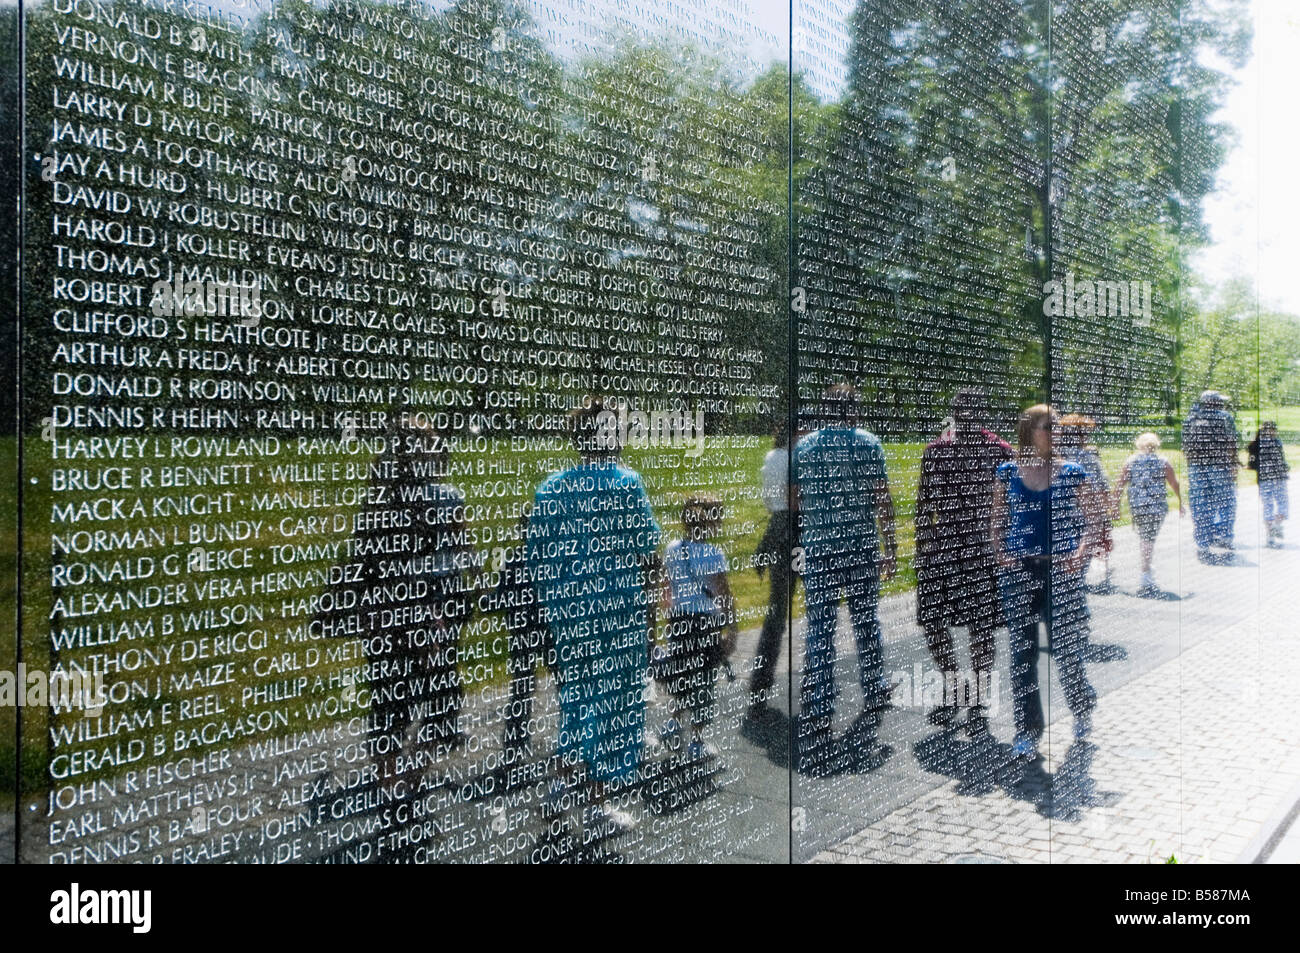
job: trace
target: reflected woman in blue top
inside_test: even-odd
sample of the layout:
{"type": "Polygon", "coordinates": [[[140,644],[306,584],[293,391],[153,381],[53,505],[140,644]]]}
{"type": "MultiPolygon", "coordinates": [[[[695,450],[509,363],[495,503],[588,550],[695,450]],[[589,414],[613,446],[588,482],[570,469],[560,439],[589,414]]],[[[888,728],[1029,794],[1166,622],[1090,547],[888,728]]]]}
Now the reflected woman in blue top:
{"type": "Polygon", "coordinates": [[[1016,732],[1013,753],[1022,758],[1034,759],[1045,724],[1038,683],[1038,622],[1044,621],[1068,706],[1075,719],[1075,737],[1081,739],[1089,732],[1096,694],[1088,682],[1082,654],[1088,627],[1083,585],[1084,572],[1099,537],[1097,490],[1080,465],[1063,460],[1053,448],[1053,431],[1058,419],[1050,406],[1038,404],[1022,413],[1017,429],[1019,449],[1016,459],[997,467],[992,512],[992,545],[999,572],[999,585],[1010,634],[1012,690],[1016,732]]]}

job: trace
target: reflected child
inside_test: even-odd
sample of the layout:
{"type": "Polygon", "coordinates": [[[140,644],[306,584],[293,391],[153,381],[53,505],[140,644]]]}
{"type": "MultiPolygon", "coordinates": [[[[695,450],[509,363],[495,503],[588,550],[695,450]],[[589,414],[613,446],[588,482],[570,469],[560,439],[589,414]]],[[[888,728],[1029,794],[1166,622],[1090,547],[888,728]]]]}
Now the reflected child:
{"type": "Polygon", "coordinates": [[[1136,452],[1126,460],[1119,476],[1114,493],[1113,512],[1118,515],[1124,490],[1127,485],[1133,525],[1139,539],[1141,567],[1141,580],[1138,596],[1149,596],[1159,594],[1151,570],[1154,545],[1168,510],[1166,485],[1172,489],[1178,501],[1180,516],[1185,512],[1179,482],[1171,464],[1158,453],[1162,443],[1155,433],[1147,432],[1134,439],[1136,452]]]}
{"type": "Polygon", "coordinates": [[[670,695],[673,716],[660,739],[670,747],[678,746],[682,721],[689,715],[691,739],[687,749],[687,760],[694,761],[717,756],[717,751],[705,741],[705,731],[717,714],[716,671],[735,649],[738,633],[734,599],[728,582],[726,554],[713,542],[721,534],[724,512],[722,504],[714,497],[700,494],[686,499],[681,514],[684,538],[672,541],[665,551],[664,572],[667,584],[667,648],[655,664],[655,677],[670,695]]]}

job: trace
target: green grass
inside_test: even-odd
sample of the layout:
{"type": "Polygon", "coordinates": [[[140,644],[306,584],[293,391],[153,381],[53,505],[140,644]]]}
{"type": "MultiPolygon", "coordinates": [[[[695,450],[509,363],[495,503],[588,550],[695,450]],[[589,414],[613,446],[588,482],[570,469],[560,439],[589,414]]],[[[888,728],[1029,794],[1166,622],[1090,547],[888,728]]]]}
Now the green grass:
{"type": "MultiPolygon", "coordinates": [[[[706,453],[695,459],[681,450],[629,451],[626,462],[642,474],[666,538],[680,534],[680,505],[688,493],[705,489],[726,497],[726,519],[719,543],[730,558],[732,584],[745,625],[759,624],[765,607],[767,582],[760,581],[750,562],[766,525],[767,513],[757,494],[757,472],[770,441],[758,438],[719,438],[710,440],[706,453]]],[[[473,522],[487,566],[478,583],[485,589],[496,581],[489,571],[495,552],[518,541],[517,518],[509,512],[511,505],[531,500],[536,485],[549,473],[576,462],[561,441],[548,450],[512,453],[504,440],[486,453],[453,454],[453,469],[462,471],[450,480],[465,492],[468,504],[482,504],[501,513],[473,522]],[[480,473],[479,464],[490,460],[507,462],[508,476],[480,473]]],[[[71,529],[66,525],[51,525],[51,504],[80,494],[52,493],[48,446],[33,439],[28,444],[28,475],[37,475],[38,483],[27,485],[24,574],[24,658],[30,668],[51,666],[51,534],[71,529]]],[[[180,661],[178,650],[171,660],[107,680],[135,685],[130,697],[108,710],[156,718],[165,704],[175,712],[184,701],[205,695],[207,690],[177,683],[198,664],[180,661]]],[[[464,641],[465,654],[474,655],[478,679],[466,687],[507,679],[503,617],[498,612],[476,620],[464,641]]],[[[23,787],[35,791],[43,789],[51,723],[71,725],[80,714],[53,715],[46,709],[28,709],[23,717],[23,787]]],[[[311,726],[305,705],[270,702],[241,711],[238,692],[254,680],[250,655],[215,654],[202,664],[236,663],[237,682],[218,691],[234,713],[280,709],[287,713],[289,723],[274,726],[272,733],[299,731],[311,726]]],[[[206,522],[201,516],[127,520],[132,530],[143,525],[164,531],[167,543],[133,548],[127,553],[99,554],[99,562],[108,563],[113,557],[152,558],[159,564],[169,554],[185,556],[192,546],[170,542],[175,537],[185,539],[191,525],[206,522]]],[[[165,637],[159,632],[160,610],[114,611],[113,623],[154,621],[153,638],[114,644],[107,652],[148,647],[237,631],[245,626],[183,633],[177,612],[177,632],[165,637]]],[[[148,583],[202,580],[225,576],[236,582],[273,567],[273,548],[287,540],[266,530],[250,544],[254,569],[148,579],[148,583]]],[[[285,513],[251,513],[251,494],[272,489],[270,466],[258,459],[226,459],[221,462],[252,464],[253,486],[237,486],[235,516],[261,518],[276,525],[285,513]]],[[[258,626],[282,635],[288,625],[279,615],[283,595],[245,592],[202,604],[216,606],[231,602],[247,603],[264,621],[258,626]]],[[[307,694],[315,700],[339,696],[340,688],[328,680],[359,661],[359,652],[353,662],[318,662],[308,673],[323,680],[307,694]]],[[[347,526],[360,503],[343,508],[346,519],[338,532],[325,530],[292,537],[293,544],[333,543],[350,537],[347,526]]],[[[91,667],[92,648],[62,650],[60,662],[91,667]]],[[[108,594],[131,583],[96,583],[66,590],[108,594]]],[[[328,557],[294,562],[293,569],[329,569],[334,561],[328,557]]],[[[109,741],[151,737],[155,728],[124,732],[109,741]]],[[[302,647],[270,642],[267,651],[296,651],[301,657],[302,647]]],[[[126,504],[149,490],[116,493],[126,504]]],[[[341,645],[334,640],[314,643],[325,652],[341,645]]],[[[88,523],[75,529],[119,528],[88,523]]],[[[294,618],[295,623],[309,622],[313,612],[294,618]]],[[[333,462],[334,458],[322,454],[309,461],[333,462]]],[[[93,778],[101,772],[88,772],[77,780],[93,778]]],[[[92,553],[66,562],[97,557],[92,553]]]]}
{"type": "Polygon", "coordinates": [[[1244,442],[1253,437],[1261,420],[1274,420],[1284,440],[1296,441],[1300,436],[1300,406],[1266,408],[1259,415],[1251,411],[1243,411],[1237,415],[1238,426],[1244,442]]]}

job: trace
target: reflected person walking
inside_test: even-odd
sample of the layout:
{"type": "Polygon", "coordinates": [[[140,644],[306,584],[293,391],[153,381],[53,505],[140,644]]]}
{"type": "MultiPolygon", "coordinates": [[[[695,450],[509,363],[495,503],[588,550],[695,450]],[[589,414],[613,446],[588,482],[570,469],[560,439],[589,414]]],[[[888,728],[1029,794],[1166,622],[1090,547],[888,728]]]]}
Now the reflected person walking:
{"type": "Polygon", "coordinates": [[[660,531],[640,476],[618,460],[621,448],[606,423],[610,412],[600,398],[589,398],[569,415],[571,437],[581,461],[575,466],[549,476],[536,491],[527,540],[529,574],[555,641],[561,717],[559,749],[571,779],[583,765],[598,804],[596,818],[624,831],[634,823],[630,815],[604,799],[637,779],[644,739],[645,703],[644,681],[655,624],[657,560],[660,531]]]}
{"type": "Polygon", "coordinates": [[[1096,491],[1081,465],[1063,460],[1053,448],[1053,431],[1058,422],[1054,410],[1046,405],[1034,405],[1022,414],[1017,428],[1018,450],[1016,458],[999,466],[993,495],[991,532],[1011,650],[1010,676],[1016,736],[1011,750],[1017,758],[1033,759],[1046,724],[1039,691],[1039,620],[1045,621],[1049,643],[1069,708],[1075,719],[1074,736],[1081,739],[1089,733],[1097,695],[1088,681],[1082,652],[1087,622],[1082,576],[1099,534],[1095,516],[1101,507],[1091,496],[1096,491]]]}
{"type": "Polygon", "coordinates": [[[875,741],[880,718],[889,701],[883,679],[883,642],[877,615],[880,574],[892,579],[896,565],[895,519],[883,447],[878,437],[859,427],[860,407],[858,392],[848,384],[829,387],[821,401],[820,428],[798,440],[793,456],[800,538],[806,564],[804,579],[807,607],[807,651],[800,686],[800,715],[797,733],[799,770],[814,774],[834,773],[855,764],[869,770],[889,755],[889,749],[875,741]],[[836,691],[834,682],[835,636],[840,598],[848,604],[857,651],[864,708],[845,744],[837,750],[832,733],[836,691]]]}

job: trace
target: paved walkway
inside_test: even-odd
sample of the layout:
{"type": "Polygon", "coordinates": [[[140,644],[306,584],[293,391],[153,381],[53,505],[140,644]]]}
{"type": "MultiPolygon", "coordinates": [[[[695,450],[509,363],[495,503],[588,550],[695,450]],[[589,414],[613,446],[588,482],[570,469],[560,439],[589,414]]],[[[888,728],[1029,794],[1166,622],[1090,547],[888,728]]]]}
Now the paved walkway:
{"type": "Polygon", "coordinates": [[[1277,842],[1271,845],[1266,857],[1265,862],[1269,864],[1300,864],[1300,826],[1295,815],[1291,815],[1289,826],[1280,832],[1277,842]]]}
{"type": "MultiPolygon", "coordinates": [[[[885,733],[917,781],[928,776],[933,787],[882,810],[871,810],[906,782],[883,772],[837,785],[804,784],[798,801],[822,830],[796,845],[796,857],[822,862],[1159,862],[1173,855],[1180,863],[1250,860],[1265,822],[1286,811],[1300,781],[1300,628],[1296,616],[1296,590],[1300,580],[1300,547],[1293,541],[1281,550],[1264,548],[1254,487],[1240,491],[1236,556],[1229,565],[1203,565],[1195,559],[1190,519],[1167,521],[1156,555],[1155,576],[1178,600],[1135,599],[1136,547],[1132,530],[1118,529],[1114,579],[1129,592],[1089,598],[1094,617],[1093,646],[1114,646],[1098,654],[1124,658],[1089,664],[1089,674],[1101,695],[1089,741],[1076,744],[1054,677],[1043,671],[1057,693],[1041,768],[1018,772],[1007,765],[1005,743],[981,751],[962,739],[953,743],[907,714],[885,733]],[[857,804],[865,809],[855,824],[849,810],[857,804]]],[[[1011,737],[1004,686],[1003,709],[993,733],[1004,742],[1011,737]]],[[[893,629],[892,652],[906,656],[906,647],[893,629]]]]}

